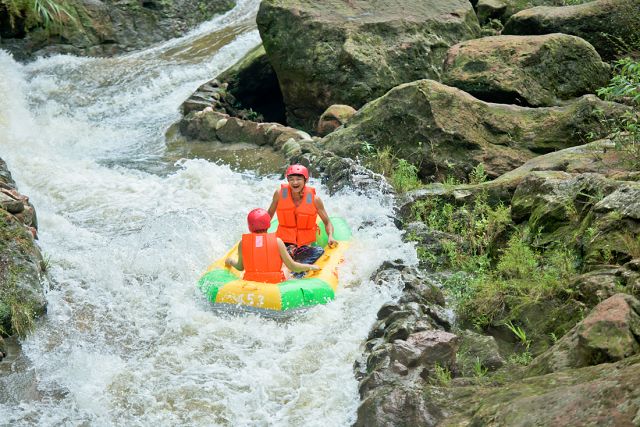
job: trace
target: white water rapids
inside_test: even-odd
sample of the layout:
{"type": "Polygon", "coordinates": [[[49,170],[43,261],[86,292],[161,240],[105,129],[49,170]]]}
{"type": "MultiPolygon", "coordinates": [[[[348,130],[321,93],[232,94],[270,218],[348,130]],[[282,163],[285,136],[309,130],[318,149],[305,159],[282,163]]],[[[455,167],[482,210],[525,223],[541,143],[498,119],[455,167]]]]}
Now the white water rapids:
{"type": "Polygon", "coordinates": [[[260,40],[254,23],[258,0],[241,0],[234,10],[203,25],[186,36],[143,51],[108,59],[57,56],[22,65],[0,51],[0,155],[8,164],[20,192],[29,196],[38,213],[40,245],[49,265],[48,312],[31,335],[22,342],[22,353],[11,361],[11,368],[0,371],[0,425],[97,425],[348,426],[354,421],[359,398],[352,368],[381,304],[398,296],[398,286],[377,287],[367,278],[387,259],[416,260],[412,247],[403,243],[392,222],[390,202],[380,195],[357,195],[347,190],[331,197],[318,181],[314,181],[330,215],[345,216],[354,231],[354,242],[341,269],[341,285],[336,300],[283,323],[254,316],[234,317],[215,314],[195,284],[210,262],[223,255],[245,229],[245,214],[254,207],[267,207],[280,177],[261,177],[201,159],[166,160],[165,130],[180,117],[179,106],[196,88],[238,60],[260,40]]]}

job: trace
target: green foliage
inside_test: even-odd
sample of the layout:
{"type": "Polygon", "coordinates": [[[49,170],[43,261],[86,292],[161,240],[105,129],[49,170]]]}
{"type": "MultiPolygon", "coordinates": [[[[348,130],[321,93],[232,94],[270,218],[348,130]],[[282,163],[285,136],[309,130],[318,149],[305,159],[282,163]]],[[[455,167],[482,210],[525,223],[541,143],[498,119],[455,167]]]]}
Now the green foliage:
{"type": "Polygon", "coordinates": [[[610,132],[617,149],[623,153],[624,157],[633,168],[640,168],[640,61],[629,58],[623,58],[616,62],[614,68],[614,74],[608,86],[602,88],[597,91],[598,95],[607,100],[625,103],[633,107],[633,111],[628,111],[620,117],[610,120],[601,120],[604,127],[610,132]]]}
{"type": "Polygon", "coordinates": [[[530,364],[533,358],[532,354],[528,351],[525,351],[521,353],[515,353],[509,356],[509,362],[526,366],[530,364]]]}
{"type": "Polygon", "coordinates": [[[522,346],[528,351],[530,347],[531,343],[531,339],[528,339],[527,335],[524,329],[519,326],[514,325],[511,321],[506,321],[505,325],[517,338],[522,346]]]}
{"type": "Polygon", "coordinates": [[[391,147],[384,147],[378,150],[371,144],[364,140],[360,146],[360,151],[365,158],[364,164],[373,171],[381,174],[388,178],[395,189],[400,192],[405,192],[420,187],[421,182],[418,176],[418,168],[405,159],[397,157],[392,151],[391,147]]]}
{"type": "Polygon", "coordinates": [[[488,368],[485,368],[482,364],[479,358],[479,357],[476,356],[473,367],[474,376],[478,378],[481,378],[486,376],[488,372],[488,368]]]}
{"type": "Polygon", "coordinates": [[[617,61],[614,66],[614,74],[608,86],[598,89],[597,94],[607,100],[614,101],[626,101],[633,105],[640,106],[640,61],[629,58],[624,58],[617,61]]]}
{"type": "Polygon", "coordinates": [[[512,319],[516,319],[522,308],[550,299],[567,297],[569,290],[564,286],[575,272],[575,257],[573,253],[563,248],[552,249],[543,254],[531,247],[526,241],[523,233],[514,233],[507,244],[494,269],[478,271],[465,277],[461,284],[460,277],[454,276],[445,282],[445,289],[453,289],[453,294],[459,296],[457,311],[462,320],[468,321],[480,329],[500,320],[507,322],[512,319]]]}
{"type": "Polygon", "coordinates": [[[480,164],[476,165],[469,175],[469,183],[472,184],[479,184],[487,181],[487,175],[483,163],[478,163],[480,164]]]}
{"type": "Polygon", "coordinates": [[[452,374],[450,370],[446,367],[441,366],[437,361],[434,367],[434,376],[432,379],[432,385],[448,386],[452,379],[452,374]]]}
{"type": "Polygon", "coordinates": [[[15,268],[10,268],[9,271],[4,273],[0,279],[4,283],[0,290],[0,334],[7,335],[14,333],[21,337],[25,336],[34,328],[35,322],[35,310],[29,302],[25,302],[21,295],[18,285],[18,279],[19,271],[15,268]],[[10,319],[10,324],[3,326],[1,322],[10,319]]]}
{"type": "Polygon", "coordinates": [[[75,10],[71,6],[67,0],[0,0],[0,4],[5,8],[9,16],[10,24],[15,27],[17,20],[23,20],[25,29],[39,26],[50,32],[58,31],[65,25],[79,25],[75,10]]]}
{"type": "Polygon", "coordinates": [[[396,164],[391,174],[391,182],[395,189],[400,192],[405,192],[419,187],[421,183],[418,177],[418,168],[404,159],[399,159],[396,164]]]}
{"type": "Polygon", "coordinates": [[[510,208],[506,207],[502,204],[491,206],[488,201],[488,195],[484,192],[479,194],[470,206],[457,207],[453,204],[435,199],[429,199],[416,202],[412,208],[412,213],[416,220],[424,222],[429,228],[464,237],[464,245],[460,246],[451,241],[441,242],[453,267],[461,268],[467,271],[475,271],[482,269],[488,265],[488,256],[497,238],[508,229],[511,224],[510,208]]]}

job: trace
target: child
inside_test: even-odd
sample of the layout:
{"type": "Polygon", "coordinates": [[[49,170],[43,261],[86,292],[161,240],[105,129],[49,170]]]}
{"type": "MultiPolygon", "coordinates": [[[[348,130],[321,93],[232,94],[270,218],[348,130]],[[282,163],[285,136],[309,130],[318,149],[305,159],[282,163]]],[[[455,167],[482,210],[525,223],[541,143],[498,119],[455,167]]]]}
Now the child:
{"type": "Polygon", "coordinates": [[[283,241],[273,233],[267,233],[272,218],[266,210],[258,208],[251,211],[248,215],[247,220],[250,234],[243,234],[238,250],[238,259],[228,258],[224,261],[226,266],[232,266],[238,270],[245,270],[243,280],[271,283],[278,283],[286,280],[282,267],[283,262],[291,272],[301,273],[312,270],[316,272],[320,268],[315,265],[299,263],[291,258],[283,241]]]}

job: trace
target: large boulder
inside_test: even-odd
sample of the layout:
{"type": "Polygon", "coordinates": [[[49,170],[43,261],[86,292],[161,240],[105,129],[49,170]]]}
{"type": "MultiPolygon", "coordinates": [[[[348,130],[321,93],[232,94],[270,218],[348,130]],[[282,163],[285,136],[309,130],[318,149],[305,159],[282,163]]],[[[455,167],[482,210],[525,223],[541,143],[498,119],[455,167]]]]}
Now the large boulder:
{"type": "Polygon", "coordinates": [[[320,2],[313,0],[266,0],[261,3],[257,18],[258,27],[269,59],[277,74],[287,110],[288,124],[308,130],[314,129],[318,118],[327,107],[333,104],[344,104],[359,107],[399,84],[425,78],[438,79],[447,49],[460,41],[478,37],[481,30],[471,4],[466,0],[404,0],[400,1],[380,0],[333,0],[320,2]]]}
{"type": "Polygon", "coordinates": [[[603,59],[610,60],[629,50],[634,50],[633,46],[637,43],[637,33],[640,26],[640,0],[598,0],[576,5],[559,7],[549,7],[541,6],[521,11],[511,17],[506,23],[503,34],[533,35],[538,34],[561,33],[570,34],[583,38],[593,45],[603,59]]]}
{"type": "Polygon", "coordinates": [[[514,380],[494,386],[450,387],[429,394],[431,406],[440,406],[446,409],[449,416],[439,422],[439,426],[580,426],[637,426],[640,422],[638,415],[640,408],[640,357],[636,356],[616,363],[563,371],[546,375],[527,378],[523,380],[514,380]]]}
{"type": "Polygon", "coordinates": [[[539,375],[562,370],[618,361],[636,354],[640,352],[640,344],[637,339],[640,335],[640,301],[628,294],[616,294],[597,305],[589,315],[564,336],[551,348],[536,358],[528,368],[529,375],[539,375]]]}
{"type": "Polygon", "coordinates": [[[494,178],[519,166],[535,155],[581,144],[581,135],[591,132],[597,135],[603,133],[601,118],[620,115],[629,108],[616,104],[602,101],[590,94],[557,107],[532,108],[483,102],[462,91],[431,80],[422,80],[399,86],[361,108],[346,125],[320,140],[322,147],[339,155],[354,157],[363,154],[363,147],[390,148],[397,157],[406,159],[419,168],[419,175],[425,182],[451,176],[464,180],[478,163],[483,163],[489,177],[494,178]]]}
{"type": "Polygon", "coordinates": [[[485,23],[491,19],[497,19],[505,21],[514,14],[522,10],[538,6],[561,6],[565,4],[564,0],[478,0],[476,7],[478,18],[481,23],[485,23]]]}
{"type": "Polygon", "coordinates": [[[187,30],[219,13],[229,10],[235,5],[235,0],[212,0],[204,2],[197,0],[144,0],[80,0],[72,2],[62,2],[73,17],[73,21],[69,19],[62,26],[50,25],[46,28],[32,19],[17,19],[13,26],[8,19],[0,19],[0,48],[8,50],[19,60],[29,59],[34,55],[44,55],[56,53],[68,53],[76,55],[107,56],[144,47],[156,42],[181,35],[187,30]]]}
{"type": "Polygon", "coordinates": [[[557,171],[532,171],[521,180],[516,189],[512,200],[511,211],[513,219],[517,222],[527,221],[530,228],[538,233],[536,242],[542,245],[560,243],[570,246],[574,245],[580,250],[584,264],[588,266],[612,263],[622,264],[637,256],[640,236],[640,184],[636,182],[615,180],[595,173],[573,174],[557,171]]]}
{"type": "Polygon", "coordinates": [[[590,44],[578,37],[561,34],[551,34],[539,36],[496,36],[461,42],[450,49],[444,64],[443,83],[459,88],[485,101],[538,107],[556,105],[562,100],[573,98],[589,93],[595,93],[596,89],[606,85],[609,79],[609,68],[590,44]]]}
{"type": "Polygon", "coordinates": [[[327,109],[321,116],[318,122],[317,130],[317,134],[322,137],[332,132],[339,127],[345,124],[356,112],[356,111],[352,106],[336,104],[327,108],[327,109]]]}

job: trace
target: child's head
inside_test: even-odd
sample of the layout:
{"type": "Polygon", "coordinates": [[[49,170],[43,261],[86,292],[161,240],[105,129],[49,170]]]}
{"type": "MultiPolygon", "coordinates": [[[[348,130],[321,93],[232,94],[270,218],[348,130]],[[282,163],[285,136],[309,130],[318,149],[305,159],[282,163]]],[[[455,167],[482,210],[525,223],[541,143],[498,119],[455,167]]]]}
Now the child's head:
{"type": "Polygon", "coordinates": [[[270,226],[271,218],[269,214],[266,210],[260,208],[256,208],[249,213],[247,217],[247,221],[250,232],[255,233],[262,233],[267,231],[270,226]]]}

